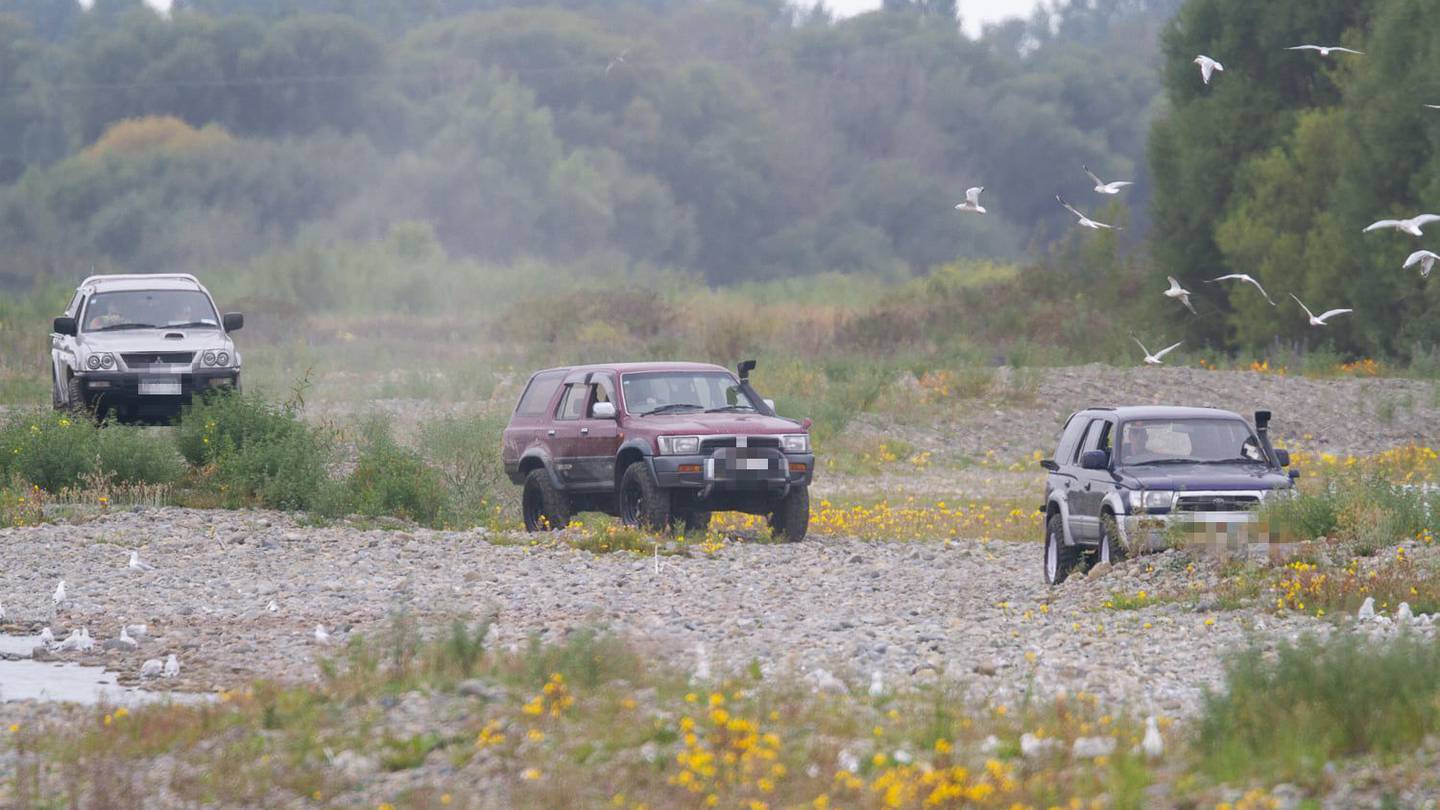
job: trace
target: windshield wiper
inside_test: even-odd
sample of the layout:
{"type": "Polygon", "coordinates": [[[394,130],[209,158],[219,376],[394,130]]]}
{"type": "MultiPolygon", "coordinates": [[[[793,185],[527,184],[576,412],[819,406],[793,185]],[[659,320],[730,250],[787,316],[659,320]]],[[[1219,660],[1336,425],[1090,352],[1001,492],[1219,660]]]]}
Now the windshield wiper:
{"type": "Polygon", "coordinates": [[[105,326],[93,331],[109,331],[133,329],[151,329],[158,328],[151,324],[133,323],[119,323],[105,326]]]}
{"type": "Polygon", "coordinates": [[[750,405],[733,404],[735,405],[729,405],[708,409],[704,413],[716,413],[742,410],[747,411],[756,411],[755,407],[750,405]]]}
{"type": "Polygon", "coordinates": [[[168,324],[165,328],[169,329],[190,328],[204,327],[205,328],[216,328],[219,326],[211,321],[193,321],[189,322],[176,324],[168,324]]]}
{"type": "Polygon", "coordinates": [[[703,410],[703,406],[697,404],[685,403],[673,403],[666,404],[640,414],[640,416],[646,416],[675,411],[683,409],[694,410],[703,410]]]}
{"type": "Polygon", "coordinates": [[[1191,459],[1170,458],[1168,459],[1159,459],[1151,461],[1135,462],[1122,462],[1123,466],[1149,466],[1172,465],[1187,465],[1201,463],[1191,459]]]}
{"type": "Polygon", "coordinates": [[[1212,460],[1208,460],[1198,463],[1211,464],[1236,464],[1241,463],[1264,464],[1268,465],[1267,461],[1244,457],[1236,457],[1238,458],[1212,460]]]}

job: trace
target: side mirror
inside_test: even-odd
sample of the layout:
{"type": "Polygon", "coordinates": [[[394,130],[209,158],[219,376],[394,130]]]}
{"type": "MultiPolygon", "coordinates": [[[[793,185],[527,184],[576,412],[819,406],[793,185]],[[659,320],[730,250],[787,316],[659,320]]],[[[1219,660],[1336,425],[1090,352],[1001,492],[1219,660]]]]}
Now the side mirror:
{"type": "Polygon", "coordinates": [[[1090,470],[1102,470],[1108,468],[1110,459],[1108,451],[1096,449],[1083,452],[1081,459],[1081,465],[1083,469],[1090,470]]]}
{"type": "Polygon", "coordinates": [[[1288,470],[1288,476],[1292,481],[1297,480],[1301,477],[1301,472],[1298,470],[1288,470]]]}
{"type": "Polygon", "coordinates": [[[616,419],[616,410],[615,405],[611,402],[596,402],[592,408],[592,418],[599,419],[616,419]]]}
{"type": "Polygon", "coordinates": [[[763,401],[767,408],[773,412],[775,411],[775,400],[766,397],[763,401]]]}
{"type": "Polygon", "coordinates": [[[231,313],[225,313],[223,316],[223,327],[226,332],[232,332],[241,330],[244,325],[244,317],[242,313],[235,312],[231,313]]]}
{"type": "Polygon", "coordinates": [[[78,329],[78,325],[76,319],[68,316],[54,317],[52,329],[55,333],[68,336],[76,336],[78,329]]]}
{"type": "Polygon", "coordinates": [[[1057,472],[1059,469],[1059,465],[1052,459],[1042,459],[1039,463],[1041,467],[1051,472],[1057,472]]]}
{"type": "Polygon", "coordinates": [[[1288,449],[1278,448],[1274,450],[1276,460],[1281,467],[1288,467],[1291,463],[1291,458],[1288,449]]]}

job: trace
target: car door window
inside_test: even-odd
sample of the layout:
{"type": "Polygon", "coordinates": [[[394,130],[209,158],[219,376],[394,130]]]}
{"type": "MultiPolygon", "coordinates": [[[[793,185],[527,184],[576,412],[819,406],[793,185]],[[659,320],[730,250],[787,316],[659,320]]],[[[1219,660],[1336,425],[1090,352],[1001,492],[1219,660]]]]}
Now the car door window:
{"type": "Polygon", "coordinates": [[[560,404],[557,415],[557,420],[578,420],[585,413],[591,386],[584,383],[573,383],[568,386],[560,404]]]}
{"type": "Polygon", "coordinates": [[[1076,443],[1073,455],[1070,461],[1073,464],[1079,464],[1084,452],[1088,449],[1092,449],[1092,442],[1098,439],[1098,427],[1102,420],[1092,419],[1086,427],[1082,440],[1076,443]]]}
{"type": "Polygon", "coordinates": [[[587,418],[593,418],[595,405],[603,402],[614,403],[613,385],[606,377],[595,377],[591,386],[593,391],[587,411],[587,418]]]}

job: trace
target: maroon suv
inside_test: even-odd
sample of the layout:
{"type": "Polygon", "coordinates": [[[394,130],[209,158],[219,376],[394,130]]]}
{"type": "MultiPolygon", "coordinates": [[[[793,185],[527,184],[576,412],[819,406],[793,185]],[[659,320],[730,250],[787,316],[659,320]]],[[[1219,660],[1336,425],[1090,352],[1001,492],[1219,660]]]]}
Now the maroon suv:
{"type": "Polygon", "coordinates": [[[758,396],[747,379],[754,362],[741,363],[739,378],[721,366],[693,363],[635,363],[594,365],[542,370],[531,377],[503,434],[502,458],[511,481],[523,486],[522,509],[527,531],[563,528],[578,511],[599,511],[620,517],[625,523],[657,531],[706,529],[713,511],[731,510],[767,516],[774,535],[788,541],[802,540],[809,525],[809,488],[814,466],[807,421],[800,422],[776,416],[772,404],[758,396]]]}

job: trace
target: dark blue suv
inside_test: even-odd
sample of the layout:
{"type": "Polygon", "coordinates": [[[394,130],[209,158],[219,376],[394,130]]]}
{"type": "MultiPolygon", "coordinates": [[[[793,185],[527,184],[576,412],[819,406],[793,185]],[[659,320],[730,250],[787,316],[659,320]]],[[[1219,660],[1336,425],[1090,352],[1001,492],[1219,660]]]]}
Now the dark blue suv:
{"type": "Polygon", "coordinates": [[[1044,574],[1047,583],[1057,584],[1079,565],[1122,561],[1129,551],[1149,550],[1163,543],[1166,528],[1177,521],[1204,526],[1217,535],[1231,527],[1254,523],[1259,506],[1279,493],[1293,491],[1295,474],[1284,471],[1290,461],[1287,450],[1273,448],[1268,435],[1269,411],[1256,411],[1254,427],[1236,413],[1208,408],[1140,406],[1088,408],[1071,415],[1064,425],[1054,457],[1040,462],[1048,472],[1043,509],[1046,519],[1044,574]]]}

